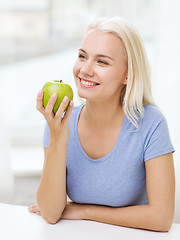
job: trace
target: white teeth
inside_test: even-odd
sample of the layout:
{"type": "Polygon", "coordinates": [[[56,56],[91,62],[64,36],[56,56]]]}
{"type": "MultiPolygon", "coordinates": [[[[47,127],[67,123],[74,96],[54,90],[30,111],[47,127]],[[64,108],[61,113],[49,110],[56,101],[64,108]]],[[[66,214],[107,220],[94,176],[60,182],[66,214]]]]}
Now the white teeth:
{"type": "Polygon", "coordinates": [[[89,86],[95,86],[96,84],[91,82],[85,81],[81,79],[82,80],[80,80],[82,84],[89,86]]]}

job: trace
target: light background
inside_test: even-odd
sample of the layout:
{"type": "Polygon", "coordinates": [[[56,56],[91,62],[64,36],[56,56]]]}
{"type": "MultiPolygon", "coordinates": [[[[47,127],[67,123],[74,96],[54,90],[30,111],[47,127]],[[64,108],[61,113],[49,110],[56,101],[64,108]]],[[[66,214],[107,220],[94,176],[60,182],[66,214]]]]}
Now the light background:
{"type": "Polygon", "coordinates": [[[62,0],[0,0],[0,7],[0,130],[0,202],[28,205],[34,203],[43,161],[42,139],[44,123],[44,119],[35,109],[37,91],[48,81],[54,79],[62,79],[73,87],[75,95],[75,105],[79,104],[72,73],[72,68],[77,56],[77,52],[86,24],[97,17],[108,16],[122,16],[131,20],[142,35],[152,69],[152,88],[155,101],[165,116],[168,123],[171,139],[175,148],[174,159],[176,174],[176,208],[174,221],[180,223],[180,165],[179,161],[180,155],[180,139],[179,135],[180,109],[179,91],[180,87],[180,0],[174,0],[62,0]]]}

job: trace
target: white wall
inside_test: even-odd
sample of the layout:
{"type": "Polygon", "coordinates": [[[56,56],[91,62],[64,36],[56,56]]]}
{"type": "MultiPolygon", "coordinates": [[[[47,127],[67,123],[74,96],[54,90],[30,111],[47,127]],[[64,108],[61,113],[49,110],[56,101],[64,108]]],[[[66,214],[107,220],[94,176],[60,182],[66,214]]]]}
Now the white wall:
{"type": "Polygon", "coordinates": [[[165,115],[168,122],[172,142],[175,148],[174,159],[176,179],[176,202],[175,219],[173,220],[180,222],[180,160],[180,102],[180,62],[179,58],[180,54],[180,0],[163,0],[159,2],[159,16],[157,24],[155,44],[155,50],[153,70],[154,75],[153,82],[153,90],[157,104],[165,115]]]}

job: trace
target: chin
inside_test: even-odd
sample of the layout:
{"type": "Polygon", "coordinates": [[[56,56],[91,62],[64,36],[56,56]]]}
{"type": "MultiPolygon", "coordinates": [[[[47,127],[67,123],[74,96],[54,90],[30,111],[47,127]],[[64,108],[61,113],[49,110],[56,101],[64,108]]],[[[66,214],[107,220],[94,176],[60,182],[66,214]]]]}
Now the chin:
{"type": "Polygon", "coordinates": [[[83,94],[82,92],[77,92],[77,93],[79,97],[84,99],[88,99],[88,98],[87,94],[83,94]]]}
{"type": "Polygon", "coordinates": [[[88,95],[87,97],[88,93],[83,90],[85,89],[83,89],[79,86],[76,85],[77,89],[77,93],[80,98],[81,98],[87,99],[88,95]]]}

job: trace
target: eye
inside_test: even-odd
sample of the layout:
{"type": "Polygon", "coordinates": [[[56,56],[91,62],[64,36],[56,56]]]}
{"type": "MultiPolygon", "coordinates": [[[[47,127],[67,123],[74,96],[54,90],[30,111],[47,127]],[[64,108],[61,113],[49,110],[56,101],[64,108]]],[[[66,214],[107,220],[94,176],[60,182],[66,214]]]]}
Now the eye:
{"type": "Polygon", "coordinates": [[[97,62],[104,65],[108,65],[108,63],[107,62],[102,60],[98,60],[97,62]]]}
{"type": "Polygon", "coordinates": [[[82,59],[83,59],[87,58],[83,55],[81,54],[80,53],[78,57],[82,59]]]}

